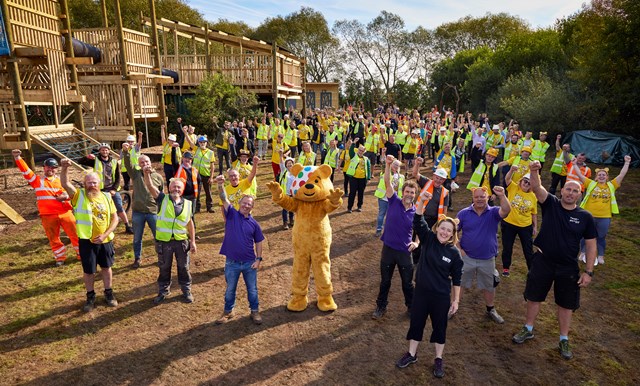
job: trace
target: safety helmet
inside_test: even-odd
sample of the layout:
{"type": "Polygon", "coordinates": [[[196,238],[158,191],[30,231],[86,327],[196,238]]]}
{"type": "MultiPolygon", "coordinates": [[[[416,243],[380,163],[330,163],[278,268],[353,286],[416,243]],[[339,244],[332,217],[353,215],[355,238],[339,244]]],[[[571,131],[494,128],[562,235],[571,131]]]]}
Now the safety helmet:
{"type": "Polygon", "coordinates": [[[43,166],[56,168],[60,166],[59,165],[56,159],[52,158],[49,158],[44,161],[43,166]]]}
{"type": "Polygon", "coordinates": [[[98,147],[99,150],[106,147],[107,149],[111,149],[109,144],[105,143],[101,143],[98,147]]]}
{"type": "Polygon", "coordinates": [[[203,136],[198,137],[197,142],[208,142],[208,139],[206,135],[201,135],[203,136]]]}

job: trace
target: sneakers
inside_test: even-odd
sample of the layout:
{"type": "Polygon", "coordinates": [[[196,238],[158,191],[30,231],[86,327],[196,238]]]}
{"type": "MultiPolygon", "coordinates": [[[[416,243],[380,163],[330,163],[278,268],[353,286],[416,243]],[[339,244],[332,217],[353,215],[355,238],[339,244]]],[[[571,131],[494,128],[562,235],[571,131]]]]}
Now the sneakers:
{"type": "Polygon", "coordinates": [[[567,339],[562,339],[559,343],[558,347],[561,355],[564,359],[568,360],[572,358],[573,357],[573,353],[570,349],[569,342],[567,339]]]}
{"type": "Polygon", "coordinates": [[[125,233],[128,234],[134,234],[132,227],[130,225],[126,224],[125,227],[125,233]]]}
{"type": "Polygon", "coordinates": [[[347,212],[348,213],[352,213],[352,209],[348,209],[347,212]]]}
{"type": "Polygon", "coordinates": [[[135,260],[134,258],[134,261],[132,265],[132,268],[137,269],[139,268],[141,264],[141,260],[140,258],[136,258],[135,260]]]}
{"type": "Polygon", "coordinates": [[[65,262],[61,260],[62,261],[56,261],[55,263],[55,267],[60,267],[64,265],[65,263],[65,262]]]}
{"type": "Polygon", "coordinates": [[[289,224],[289,227],[293,228],[294,224],[294,220],[290,220],[288,226],[289,224]]]}
{"type": "Polygon", "coordinates": [[[377,307],[375,311],[374,311],[372,315],[372,319],[377,320],[382,318],[386,312],[386,309],[379,307],[377,307]]]}
{"type": "Polygon", "coordinates": [[[596,263],[597,264],[605,264],[604,257],[602,256],[597,256],[596,263]]]}
{"type": "Polygon", "coordinates": [[[191,292],[189,291],[185,292],[184,292],[182,296],[183,300],[184,303],[188,303],[189,304],[194,302],[194,298],[191,292]]]}
{"type": "Polygon", "coordinates": [[[396,362],[396,366],[399,368],[405,368],[411,364],[415,363],[417,360],[417,353],[414,357],[408,352],[407,352],[396,362]]]}
{"type": "Polygon", "coordinates": [[[503,269],[502,276],[507,277],[511,276],[510,275],[510,273],[509,269],[505,269],[507,268],[503,269]]]}
{"type": "Polygon", "coordinates": [[[434,361],[433,371],[433,375],[437,378],[443,378],[445,374],[444,369],[443,362],[442,358],[436,358],[434,361]]]}
{"type": "Polygon", "coordinates": [[[167,298],[168,294],[157,294],[159,295],[155,297],[153,301],[154,304],[157,305],[161,303],[167,298]]]}
{"type": "Polygon", "coordinates": [[[85,305],[83,306],[83,310],[84,312],[88,312],[92,311],[95,307],[95,292],[91,294],[87,294],[87,299],[85,305]]]}
{"type": "Polygon", "coordinates": [[[250,317],[254,324],[259,325],[263,324],[262,323],[262,319],[260,314],[259,311],[251,311],[250,316],[250,317]]]}
{"type": "Polygon", "coordinates": [[[356,212],[362,212],[362,208],[358,207],[356,210],[356,212]]]}
{"type": "Polygon", "coordinates": [[[491,310],[486,313],[488,317],[496,323],[498,324],[502,324],[504,323],[504,319],[500,316],[495,308],[492,308],[491,310]]]}
{"type": "Polygon", "coordinates": [[[582,263],[586,263],[586,257],[585,253],[581,253],[579,256],[579,261],[584,262],[582,263]]]}
{"type": "Polygon", "coordinates": [[[533,339],[535,335],[534,336],[533,332],[528,330],[526,326],[523,326],[521,330],[516,334],[512,337],[512,341],[517,344],[521,344],[525,342],[526,340],[533,339]]]}
{"type": "Polygon", "coordinates": [[[283,224],[283,229],[286,230],[290,229],[289,228],[289,225],[286,223],[283,224]]]}
{"type": "Polygon", "coordinates": [[[207,212],[210,213],[215,213],[215,209],[212,208],[212,207],[208,207],[210,208],[207,208],[207,212]]]}
{"type": "Polygon", "coordinates": [[[233,311],[226,312],[225,310],[221,316],[220,318],[215,321],[215,324],[218,325],[224,324],[232,320],[235,316],[233,312],[233,311]]]}
{"type": "Polygon", "coordinates": [[[380,237],[382,233],[382,230],[376,230],[375,235],[376,237],[380,237]]]}
{"type": "Polygon", "coordinates": [[[117,300],[116,300],[112,290],[105,290],[105,298],[106,304],[110,307],[116,307],[118,304],[117,300]]]}

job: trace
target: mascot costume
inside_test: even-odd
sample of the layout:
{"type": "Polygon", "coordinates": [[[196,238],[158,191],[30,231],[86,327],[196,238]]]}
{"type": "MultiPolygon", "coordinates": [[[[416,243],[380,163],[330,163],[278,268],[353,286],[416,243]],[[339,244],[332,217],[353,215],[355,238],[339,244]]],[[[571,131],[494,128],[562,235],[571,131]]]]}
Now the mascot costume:
{"type": "Polygon", "coordinates": [[[330,260],[329,256],[332,237],[332,232],[328,215],[342,204],[343,190],[334,188],[330,178],[333,169],[328,165],[312,166],[304,166],[296,163],[291,169],[291,173],[294,177],[290,193],[291,197],[285,194],[278,182],[269,182],[267,186],[271,192],[273,201],[284,209],[295,213],[295,221],[292,233],[294,255],[292,273],[292,296],[287,305],[288,310],[297,312],[305,310],[308,304],[308,292],[310,269],[313,269],[317,295],[317,308],[322,311],[333,311],[338,308],[332,296],[333,289],[331,281],[330,260]]]}

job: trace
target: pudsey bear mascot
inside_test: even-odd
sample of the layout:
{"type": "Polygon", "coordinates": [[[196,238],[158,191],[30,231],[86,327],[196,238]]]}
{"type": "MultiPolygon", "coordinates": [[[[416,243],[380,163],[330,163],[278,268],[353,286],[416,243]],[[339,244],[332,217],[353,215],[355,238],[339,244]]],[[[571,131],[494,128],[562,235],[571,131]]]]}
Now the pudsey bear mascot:
{"type": "Polygon", "coordinates": [[[332,171],[331,167],[327,165],[313,166],[303,166],[299,164],[295,164],[290,171],[294,178],[291,188],[291,197],[285,194],[278,182],[270,182],[266,185],[271,192],[273,201],[284,209],[296,213],[296,219],[292,231],[293,247],[294,255],[292,273],[292,296],[287,305],[288,310],[297,312],[305,310],[308,304],[308,291],[310,272],[312,267],[318,297],[317,304],[318,309],[322,311],[333,311],[338,308],[332,296],[333,289],[331,281],[330,260],[329,256],[332,237],[332,232],[328,215],[342,204],[343,190],[334,188],[330,178],[332,171]]]}

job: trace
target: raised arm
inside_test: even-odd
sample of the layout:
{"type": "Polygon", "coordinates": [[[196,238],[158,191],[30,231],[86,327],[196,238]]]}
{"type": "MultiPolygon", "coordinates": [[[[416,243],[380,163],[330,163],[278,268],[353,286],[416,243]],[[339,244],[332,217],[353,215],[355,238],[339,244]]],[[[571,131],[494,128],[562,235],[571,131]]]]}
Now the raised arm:
{"type": "Polygon", "coordinates": [[[161,128],[161,141],[163,145],[167,142],[166,129],[165,125],[163,123],[160,128],[161,128]]]}
{"type": "Polygon", "coordinates": [[[251,184],[257,173],[258,165],[260,163],[260,159],[258,156],[254,156],[253,159],[253,163],[251,171],[248,176],[247,178],[249,183],[251,184]]]}
{"type": "Polygon", "coordinates": [[[509,186],[511,184],[512,180],[512,176],[514,172],[518,170],[518,167],[514,165],[512,165],[505,177],[505,182],[506,186],[509,186]]]}
{"type": "Polygon", "coordinates": [[[219,175],[214,180],[217,184],[219,197],[223,204],[225,214],[231,204],[229,200],[228,199],[226,191],[224,187],[224,184],[225,178],[223,175],[219,175]]]}
{"type": "Polygon", "coordinates": [[[414,179],[419,180],[420,176],[419,169],[422,164],[423,164],[424,160],[422,157],[417,157],[414,162],[413,168],[412,171],[412,175],[414,179]]]}
{"type": "Polygon", "coordinates": [[[71,164],[71,161],[67,158],[65,158],[60,161],[61,167],[61,172],[60,177],[62,186],[66,191],[70,197],[74,197],[76,190],[74,186],[69,182],[68,177],[68,168],[71,164]]]}
{"type": "MultiPolygon", "coordinates": [[[[384,181],[386,189],[385,195],[388,198],[392,197],[395,191],[391,183],[390,174],[391,169],[391,165],[394,161],[394,157],[391,155],[387,155],[385,159],[385,164],[384,181]]],[[[384,156],[384,151],[383,154],[384,156]]]]}
{"type": "Polygon", "coordinates": [[[529,166],[530,168],[530,179],[531,189],[534,193],[539,203],[541,204],[545,202],[548,196],[548,193],[541,184],[539,172],[541,165],[539,161],[532,161],[529,166]]]}
{"type": "Polygon", "coordinates": [[[155,199],[157,198],[160,192],[156,186],[154,184],[151,179],[151,175],[153,171],[153,167],[150,165],[143,169],[143,175],[144,173],[143,179],[145,186],[149,192],[151,196],[155,199]]]}
{"type": "Polygon", "coordinates": [[[511,206],[509,201],[506,196],[504,188],[500,186],[496,186],[492,189],[497,198],[499,199],[500,203],[500,207],[499,214],[501,218],[503,218],[507,217],[511,210],[511,206]]]}
{"type": "Polygon", "coordinates": [[[631,158],[628,154],[624,158],[625,162],[624,165],[619,174],[615,179],[619,186],[621,184],[628,171],[630,166],[631,158]]]}
{"type": "Polygon", "coordinates": [[[136,148],[138,151],[142,148],[143,140],[143,134],[140,130],[138,133],[137,139],[136,148]]]}
{"type": "Polygon", "coordinates": [[[571,164],[573,170],[579,179],[580,181],[583,185],[586,178],[582,173],[580,169],[575,162],[572,162],[571,164]]]}
{"type": "Polygon", "coordinates": [[[560,144],[561,136],[561,134],[558,134],[556,137],[555,145],[556,149],[556,151],[558,151],[562,150],[562,148],[560,144]]]}
{"type": "Polygon", "coordinates": [[[188,142],[191,149],[196,148],[197,146],[193,141],[191,137],[188,132],[188,130],[186,126],[183,126],[182,128],[182,132],[183,130],[185,140],[188,142]]]}

